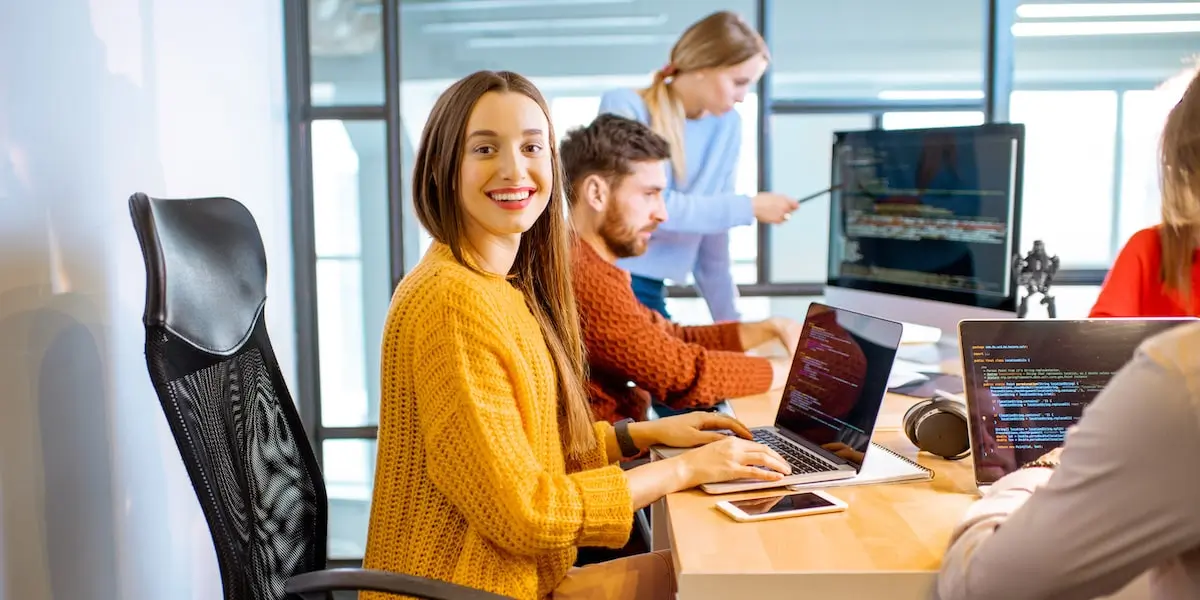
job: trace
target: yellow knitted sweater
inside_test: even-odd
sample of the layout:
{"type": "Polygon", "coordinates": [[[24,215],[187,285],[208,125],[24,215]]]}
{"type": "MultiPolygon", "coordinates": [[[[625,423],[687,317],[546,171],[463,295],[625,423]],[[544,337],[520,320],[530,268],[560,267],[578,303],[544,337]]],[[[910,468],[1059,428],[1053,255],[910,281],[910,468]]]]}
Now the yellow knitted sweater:
{"type": "MultiPolygon", "coordinates": [[[[382,348],[382,382],[375,485],[364,567],[436,578],[521,599],[543,599],[556,587],[575,560],[577,546],[622,547],[627,541],[633,518],[628,482],[619,466],[607,463],[604,439],[610,424],[596,423],[597,448],[577,464],[568,464],[559,435],[555,368],[539,328],[520,291],[502,276],[477,273],[456,262],[449,248],[437,242],[395,290],[386,323],[382,348]]],[[[395,597],[364,594],[363,599],[395,597]]]]}

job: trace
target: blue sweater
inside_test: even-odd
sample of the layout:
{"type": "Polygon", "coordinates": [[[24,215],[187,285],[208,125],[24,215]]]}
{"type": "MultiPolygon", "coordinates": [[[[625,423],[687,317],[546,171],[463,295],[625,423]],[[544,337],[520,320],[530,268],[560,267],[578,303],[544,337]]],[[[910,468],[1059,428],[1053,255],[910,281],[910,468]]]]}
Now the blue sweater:
{"type": "MultiPolygon", "coordinates": [[[[636,275],[654,279],[667,279],[683,284],[691,273],[716,322],[741,318],[734,304],[738,294],[732,277],[728,230],[733,227],[751,224],[755,222],[750,196],[734,194],[737,164],[741,143],[741,118],[735,110],[725,114],[686,120],[684,133],[686,177],[682,185],[677,182],[671,166],[667,164],[667,188],[664,195],[668,218],[652,236],[647,252],[642,256],[623,259],[617,265],[636,275]]],[[[648,108],[636,90],[620,89],[606,92],[601,99],[600,113],[611,113],[649,124],[648,108]]]]}

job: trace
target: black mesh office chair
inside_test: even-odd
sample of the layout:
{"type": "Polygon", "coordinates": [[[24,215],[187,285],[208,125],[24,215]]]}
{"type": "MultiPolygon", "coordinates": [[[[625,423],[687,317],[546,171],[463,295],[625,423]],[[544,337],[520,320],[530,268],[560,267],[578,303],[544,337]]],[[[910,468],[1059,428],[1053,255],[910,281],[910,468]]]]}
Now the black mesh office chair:
{"type": "Polygon", "coordinates": [[[332,591],[380,591],[433,600],[499,600],[503,597],[437,580],[362,569],[326,569],[327,499],[323,479],[274,355],[264,321],[266,262],[261,236],[251,213],[235,199],[219,198],[171,200],[150,198],[140,193],[130,197],[130,209],[147,269],[145,316],[147,368],[211,532],[222,579],[225,600],[328,600],[332,591]]]}

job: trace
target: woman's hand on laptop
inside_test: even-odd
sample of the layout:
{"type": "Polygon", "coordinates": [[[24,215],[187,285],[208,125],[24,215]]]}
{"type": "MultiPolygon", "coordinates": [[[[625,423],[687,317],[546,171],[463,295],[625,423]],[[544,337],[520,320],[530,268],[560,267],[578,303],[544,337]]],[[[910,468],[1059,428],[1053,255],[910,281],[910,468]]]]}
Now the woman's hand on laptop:
{"type": "Polygon", "coordinates": [[[743,424],[727,415],[703,412],[694,412],[681,415],[629,424],[629,433],[638,447],[643,449],[656,444],[677,447],[702,446],[670,458],[655,461],[624,471],[630,486],[632,506],[636,511],[667,494],[706,483],[745,479],[776,481],[790,473],[790,466],[774,451],[764,445],[751,441],[752,435],[743,424]],[[728,435],[718,430],[727,430],[735,435],[728,435]]]}
{"type": "Polygon", "coordinates": [[[762,444],[730,436],[724,439],[684,453],[670,460],[680,460],[686,489],[703,484],[743,479],[776,481],[791,473],[791,468],[785,460],[773,450],[762,444]]]}
{"type": "Polygon", "coordinates": [[[630,424],[630,433],[636,445],[642,448],[658,445],[680,448],[688,448],[722,440],[729,437],[728,432],[745,439],[752,439],[752,435],[746,426],[736,419],[720,413],[698,411],[659,419],[630,424]]]}

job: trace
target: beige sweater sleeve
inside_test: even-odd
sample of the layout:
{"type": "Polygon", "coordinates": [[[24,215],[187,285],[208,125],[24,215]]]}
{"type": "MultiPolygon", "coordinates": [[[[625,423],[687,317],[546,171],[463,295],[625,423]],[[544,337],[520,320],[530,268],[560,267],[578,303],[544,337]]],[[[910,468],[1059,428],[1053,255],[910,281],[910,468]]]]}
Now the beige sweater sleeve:
{"type": "MultiPolygon", "coordinates": [[[[1188,387],[1200,380],[1200,362],[1192,351],[1153,361],[1145,352],[1139,352],[1085,411],[1077,427],[1068,435],[1057,471],[1038,468],[1020,470],[1001,479],[970,510],[954,533],[937,582],[935,597],[941,600],[1038,599],[1071,600],[1112,594],[1145,571],[1200,545],[1200,424],[1197,391],[1188,387]]],[[[1200,335],[1192,335],[1192,349],[1200,344],[1200,335]]]]}

